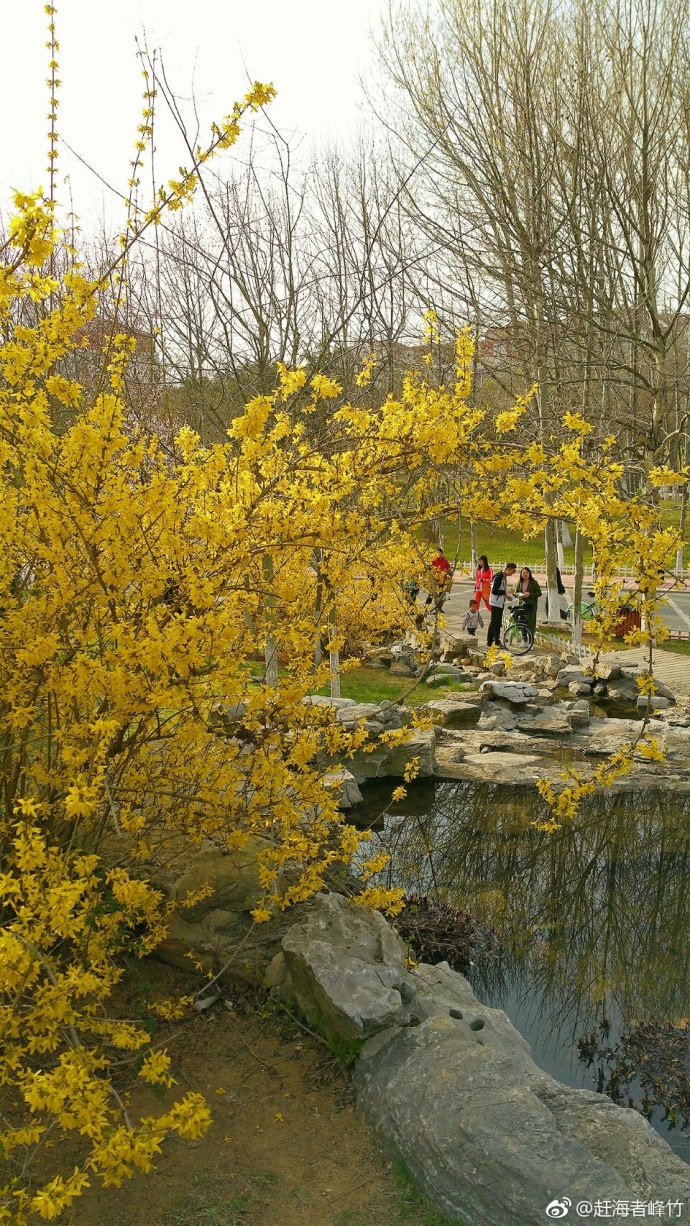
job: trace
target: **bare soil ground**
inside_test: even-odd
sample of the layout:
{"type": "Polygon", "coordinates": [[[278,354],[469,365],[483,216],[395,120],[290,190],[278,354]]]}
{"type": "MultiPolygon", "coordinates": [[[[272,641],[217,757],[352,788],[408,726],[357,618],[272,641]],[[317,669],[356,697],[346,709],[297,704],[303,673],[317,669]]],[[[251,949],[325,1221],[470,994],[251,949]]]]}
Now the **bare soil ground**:
{"type": "MultiPolygon", "coordinates": [[[[168,1048],[178,1085],[166,1093],[165,1103],[190,1087],[204,1094],[213,1114],[213,1125],[200,1141],[167,1141],[155,1173],[130,1180],[118,1190],[93,1187],[74,1205],[73,1226],[285,1226],[442,1226],[443,1219],[427,1207],[407,1176],[393,1168],[379,1152],[374,1137],[355,1112],[348,1076],[331,1050],[292,1021],[267,1013],[261,1001],[236,992],[207,1012],[173,1028],[168,1048]]],[[[185,989],[172,970],[149,963],[126,984],[127,1012],[134,1017],[142,1014],[153,992],[185,989]]],[[[130,1110],[137,1116],[160,1112],[161,1104],[147,1085],[133,1079],[130,1110]]],[[[154,1041],[166,1038],[162,1029],[154,1041]]]]}

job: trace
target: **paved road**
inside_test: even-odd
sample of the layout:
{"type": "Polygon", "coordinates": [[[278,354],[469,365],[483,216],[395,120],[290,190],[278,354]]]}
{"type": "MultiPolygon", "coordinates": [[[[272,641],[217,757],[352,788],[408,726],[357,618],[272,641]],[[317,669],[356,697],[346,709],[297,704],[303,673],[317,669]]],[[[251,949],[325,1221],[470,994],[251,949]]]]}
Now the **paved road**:
{"type": "MultiPolygon", "coordinates": [[[[675,591],[668,592],[666,603],[660,609],[660,614],[668,628],[690,633],[690,591],[675,591]]],[[[454,583],[452,593],[444,607],[444,613],[448,620],[449,628],[458,629],[467,609],[469,601],[474,595],[474,583],[468,579],[463,579],[454,583]]],[[[546,618],[545,603],[543,597],[539,604],[538,619],[546,618]]],[[[569,601],[572,593],[572,577],[567,577],[565,581],[569,601]]],[[[487,626],[489,614],[485,608],[482,615],[487,626]]],[[[586,599],[587,589],[586,585],[583,590],[586,599]]],[[[545,588],[545,583],[541,585],[545,588]]]]}

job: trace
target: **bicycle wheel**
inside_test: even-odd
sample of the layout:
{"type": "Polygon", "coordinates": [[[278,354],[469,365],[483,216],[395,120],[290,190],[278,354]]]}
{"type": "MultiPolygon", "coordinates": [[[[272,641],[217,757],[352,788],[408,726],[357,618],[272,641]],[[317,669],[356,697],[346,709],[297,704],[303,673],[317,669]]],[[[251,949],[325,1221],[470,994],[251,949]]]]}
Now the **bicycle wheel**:
{"type": "Polygon", "coordinates": [[[503,644],[504,648],[514,655],[522,655],[527,653],[532,647],[534,642],[534,638],[530,629],[524,623],[512,621],[508,626],[503,637],[503,644]]]}

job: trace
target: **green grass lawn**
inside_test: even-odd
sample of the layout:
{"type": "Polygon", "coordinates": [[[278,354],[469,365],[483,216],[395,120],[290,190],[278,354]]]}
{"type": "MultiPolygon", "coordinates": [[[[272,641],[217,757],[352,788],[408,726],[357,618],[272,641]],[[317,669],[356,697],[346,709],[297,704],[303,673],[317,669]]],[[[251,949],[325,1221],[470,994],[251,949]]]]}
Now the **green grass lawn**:
{"type": "Polygon", "coordinates": [[[684,656],[690,656],[690,642],[678,640],[669,640],[658,644],[658,649],[661,650],[684,656]]]}
{"type": "MultiPolygon", "coordinates": [[[[416,684],[414,677],[391,676],[386,668],[378,669],[358,667],[351,670],[344,670],[341,674],[341,697],[353,699],[358,702],[369,702],[378,703],[384,700],[395,701],[406,695],[405,701],[408,706],[422,705],[432,698],[440,698],[478,688],[469,684],[453,684],[434,686],[428,686],[425,681],[416,684]]],[[[259,681],[263,675],[263,665],[257,662],[251,662],[250,670],[255,680],[259,681]]],[[[329,685],[325,686],[313,692],[326,696],[330,693],[329,685]]]]}
{"type": "MultiPolygon", "coordinates": [[[[527,565],[534,569],[542,567],[544,562],[544,542],[543,533],[526,541],[521,533],[506,527],[494,525],[480,521],[477,525],[477,555],[486,554],[491,565],[501,562],[515,561],[518,566],[527,565]]],[[[454,557],[457,548],[458,528],[457,521],[445,520],[443,527],[445,552],[448,557],[454,557]]],[[[460,560],[468,561],[470,557],[470,546],[469,523],[463,519],[461,529],[461,537],[460,560]]],[[[586,542],[584,552],[585,565],[591,564],[592,556],[591,546],[586,542]]],[[[574,548],[565,549],[565,562],[574,565],[574,548]]]]}
{"type": "MultiPolygon", "coordinates": [[[[399,676],[392,676],[384,669],[375,669],[360,667],[343,673],[341,677],[341,693],[343,697],[351,698],[359,702],[380,702],[386,699],[394,701],[406,695],[406,704],[412,706],[422,705],[432,698],[446,697],[476,688],[470,685],[451,684],[430,687],[424,681],[414,686],[414,678],[409,679],[399,676]]],[[[325,686],[319,693],[327,695],[330,690],[325,686]]]]}
{"type": "MultiPolygon", "coordinates": [[[[527,565],[534,569],[544,564],[544,538],[541,532],[535,537],[525,540],[521,533],[510,528],[479,521],[477,525],[477,554],[487,554],[490,564],[514,560],[519,566],[527,565]]],[[[454,557],[457,548],[458,532],[458,521],[448,519],[443,522],[444,548],[447,556],[454,557]]],[[[680,512],[679,503],[668,502],[661,504],[661,521],[663,527],[678,527],[680,512]]],[[[470,557],[470,523],[463,518],[461,526],[461,537],[460,560],[468,561],[470,557]]],[[[591,545],[585,541],[584,550],[584,564],[590,566],[592,559],[591,545]]],[[[574,546],[564,550],[566,564],[574,565],[574,546]]]]}

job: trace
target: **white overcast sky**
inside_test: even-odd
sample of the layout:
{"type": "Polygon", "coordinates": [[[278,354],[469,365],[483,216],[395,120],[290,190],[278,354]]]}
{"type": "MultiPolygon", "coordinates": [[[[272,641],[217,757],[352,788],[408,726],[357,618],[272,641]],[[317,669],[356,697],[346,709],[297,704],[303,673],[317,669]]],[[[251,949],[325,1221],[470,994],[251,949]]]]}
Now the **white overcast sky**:
{"type": "MultiPolygon", "coordinates": [[[[362,121],[360,76],[372,71],[373,56],[369,31],[377,26],[386,0],[180,0],[57,0],[57,28],[61,79],[59,125],[65,140],[108,181],[124,190],[142,105],[140,68],[135,55],[135,37],[145,35],[150,49],[161,48],[169,81],[181,98],[196,97],[203,121],[223,116],[247,89],[248,78],[272,82],[279,92],[270,115],[282,132],[303,134],[305,149],[331,139],[349,139],[362,121]]],[[[47,78],[46,19],[41,0],[23,0],[9,9],[4,22],[6,49],[0,83],[0,212],[7,212],[12,188],[27,190],[46,185],[47,78]]],[[[110,193],[63,148],[60,159],[60,198],[66,202],[65,174],[69,174],[75,209],[87,231],[104,212],[114,218],[110,193]]],[[[187,156],[162,123],[157,143],[156,167],[159,178],[169,178],[187,156]]]]}

